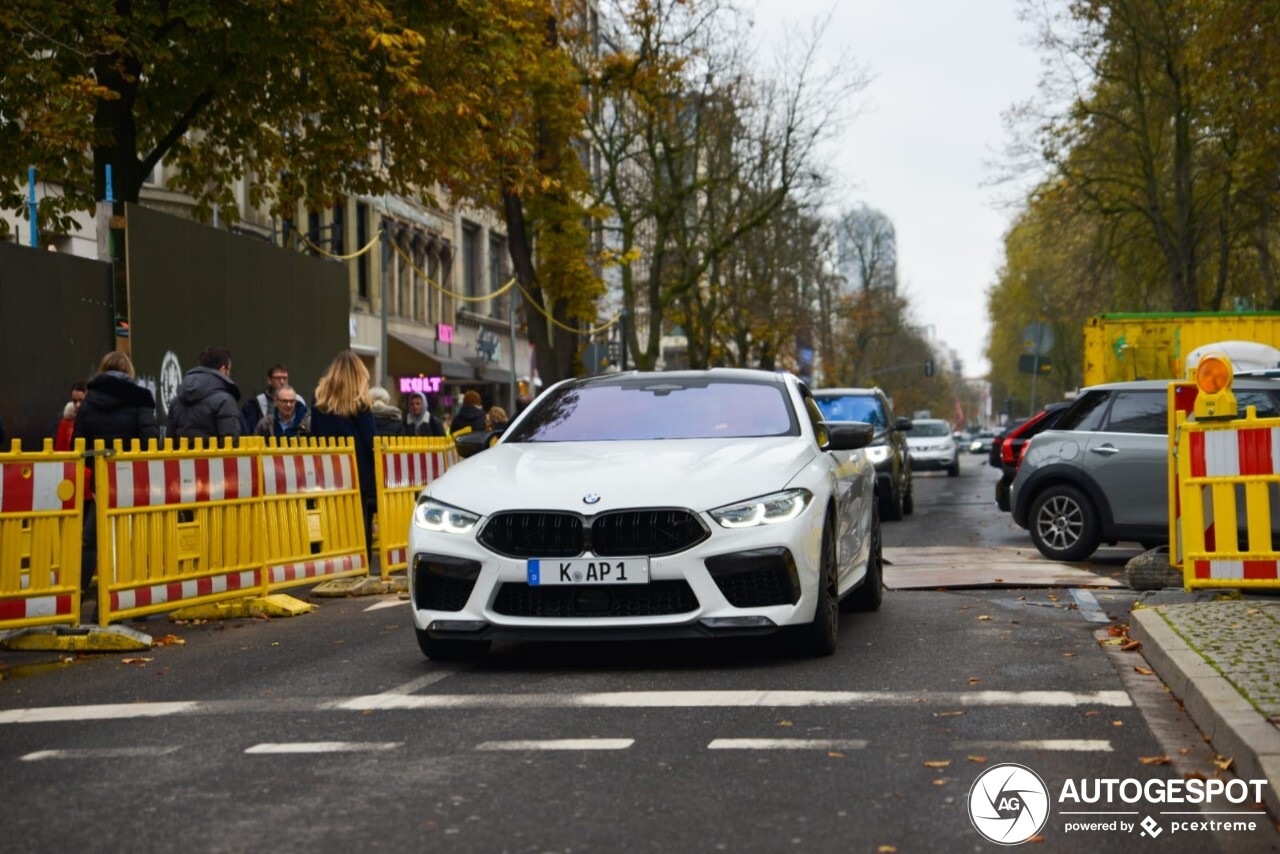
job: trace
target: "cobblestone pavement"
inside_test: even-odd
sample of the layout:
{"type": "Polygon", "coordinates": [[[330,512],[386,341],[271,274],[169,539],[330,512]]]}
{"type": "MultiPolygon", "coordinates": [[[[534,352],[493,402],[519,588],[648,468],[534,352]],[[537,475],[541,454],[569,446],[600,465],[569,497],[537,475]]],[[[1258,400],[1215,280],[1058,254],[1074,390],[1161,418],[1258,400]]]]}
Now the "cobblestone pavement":
{"type": "Polygon", "coordinates": [[[1274,725],[1280,726],[1280,603],[1247,600],[1203,602],[1161,606],[1157,609],[1175,632],[1198,652],[1274,725]]]}

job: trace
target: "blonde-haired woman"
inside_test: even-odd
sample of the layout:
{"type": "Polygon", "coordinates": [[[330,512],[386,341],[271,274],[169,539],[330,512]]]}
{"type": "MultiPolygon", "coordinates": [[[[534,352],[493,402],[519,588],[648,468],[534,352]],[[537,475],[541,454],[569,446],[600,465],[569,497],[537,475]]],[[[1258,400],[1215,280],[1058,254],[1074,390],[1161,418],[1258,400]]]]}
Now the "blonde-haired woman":
{"type": "Polygon", "coordinates": [[[376,505],[376,493],[373,445],[376,427],[369,390],[369,373],[362,360],[350,349],[337,355],[316,386],[314,404],[311,412],[310,435],[316,437],[353,437],[365,523],[367,548],[372,546],[371,524],[376,505]]]}
{"type": "MultiPolygon", "coordinates": [[[[151,391],[137,384],[134,368],[128,355],[117,350],[106,354],[100,362],[98,373],[88,382],[86,395],[74,419],[73,438],[84,439],[86,452],[92,449],[96,440],[101,439],[109,449],[117,439],[127,446],[131,439],[147,440],[158,438],[154,397],[151,391]]],[[[81,590],[87,593],[96,569],[96,519],[92,489],[92,469],[87,469],[86,474],[82,550],[81,590]]]]}

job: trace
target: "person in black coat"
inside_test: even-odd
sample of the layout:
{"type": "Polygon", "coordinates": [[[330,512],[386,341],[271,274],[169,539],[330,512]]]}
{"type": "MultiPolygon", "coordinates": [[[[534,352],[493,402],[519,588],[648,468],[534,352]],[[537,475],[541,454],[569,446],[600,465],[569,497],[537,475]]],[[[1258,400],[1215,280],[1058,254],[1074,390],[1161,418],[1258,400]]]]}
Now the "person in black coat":
{"type": "Polygon", "coordinates": [[[167,426],[171,438],[207,439],[215,441],[220,438],[238,440],[244,430],[238,402],[241,396],[238,386],[231,379],[231,353],[223,347],[207,347],[200,355],[200,364],[185,374],[169,407],[167,426]]]}
{"type": "Polygon", "coordinates": [[[369,389],[369,396],[372,404],[371,409],[375,422],[375,431],[377,435],[390,436],[401,436],[405,434],[404,424],[400,410],[390,403],[390,396],[387,390],[378,385],[369,389]]]}
{"type": "Polygon", "coordinates": [[[311,437],[352,437],[364,515],[367,548],[371,557],[372,541],[372,518],[376,508],[376,478],[373,446],[376,428],[369,391],[369,373],[359,356],[350,350],[345,350],[336,357],[320,380],[315,392],[311,418],[311,437]]]}
{"type": "MultiPolygon", "coordinates": [[[[108,449],[118,440],[127,448],[131,439],[146,440],[158,439],[154,398],[150,390],[137,384],[133,364],[126,353],[115,351],[107,354],[100,363],[99,372],[88,384],[87,394],[75,417],[72,439],[84,439],[86,452],[92,451],[96,440],[102,439],[108,449]]],[[[96,570],[96,513],[92,490],[92,467],[86,477],[82,548],[81,591],[87,592],[96,570]]],[[[92,466],[93,456],[86,463],[92,466]]]]}
{"type": "Polygon", "coordinates": [[[430,413],[427,407],[425,396],[420,392],[414,392],[409,395],[408,402],[408,411],[404,420],[404,435],[412,436],[444,437],[448,435],[448,430],[442,421],[430,413]]]}
{"type": "Polygon", "coordinates": [[[479,393],[473,390],[469,390],[464,394],[463,403],[453,420],[451,430],[454,435],[458,435],[468,431],[477,433],[486,432],[486,414],[482,406],[482,400],[479,393]]]}

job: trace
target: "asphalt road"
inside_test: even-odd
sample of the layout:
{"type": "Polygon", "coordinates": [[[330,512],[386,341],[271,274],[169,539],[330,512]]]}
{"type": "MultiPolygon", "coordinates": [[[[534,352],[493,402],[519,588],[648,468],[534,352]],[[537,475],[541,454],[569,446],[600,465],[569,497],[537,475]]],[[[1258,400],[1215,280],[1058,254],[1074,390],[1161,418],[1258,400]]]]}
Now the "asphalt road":
{"type": "MultiPolygon", "coordinates": [[[[978,775],[1001,763],[1021,763],[1041,776],[1053,798],[1067,782],[1099,778],[1165,780],[1213,770],[1203,740],[1136,653],[1098,642],[1127,612],[1131,594],[1098,592],[1099,621],[1088,620],[1076,594],[1060,588],[888,591],[879,613],[845,616],[834,658],[799,659],[773,639],[705,642],[499,645],[479,664],[445,666],[425,660],[417,650],[406,603],[394,596],[318,601],[319,611],[299,618],[180,625],[153,618],[135,626],[157,638],[181,639],[144,653],[96,655],[57,665],[24,653],[0,653],[0,772],[6,782],[4,830],[15,850],[133,852],[419,850],[551,852],[602,851],[988,851],[997,847],[977,833],[967,805],[978,775]]],[[[974,456],[958,478],[923,476],[916,481],[916,514],[886,527],[886,545],[1026,545],[1026,539],[989,500],[995,472],[974,456]]],[[[1119,852],[1158,844],[1165,851],[1272,850],[1274,830],[1232,834],[1167,831],[1158,841],[1120,830],[1066,831],[1071,806],[1053,803],[1039,850],[1119,852]]],[[[1138,821],[1152,810],[1140,805],[1105,820],[1138,821]]]]}

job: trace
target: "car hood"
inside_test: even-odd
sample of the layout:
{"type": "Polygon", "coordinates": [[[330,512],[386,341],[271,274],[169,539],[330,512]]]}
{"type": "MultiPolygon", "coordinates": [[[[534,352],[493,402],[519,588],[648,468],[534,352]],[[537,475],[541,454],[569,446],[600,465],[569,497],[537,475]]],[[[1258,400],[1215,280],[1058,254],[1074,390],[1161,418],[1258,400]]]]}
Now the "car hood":
{"type": "Polygon", "coordinates": [[[638,507],[687,507],[698,512],[783,489],[820,452],[804,437],[753,438],[640,441],[538,443],[501,443],[458,464],[426,489],[434,499],[483,515],[510,508],[557,509],[593,514],[615,509],[638,507]],[[594,504],[583,500],[588,494],[600,497],[594,504]]]}

